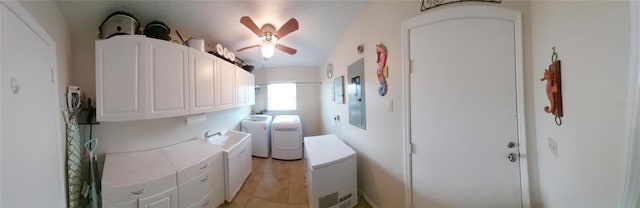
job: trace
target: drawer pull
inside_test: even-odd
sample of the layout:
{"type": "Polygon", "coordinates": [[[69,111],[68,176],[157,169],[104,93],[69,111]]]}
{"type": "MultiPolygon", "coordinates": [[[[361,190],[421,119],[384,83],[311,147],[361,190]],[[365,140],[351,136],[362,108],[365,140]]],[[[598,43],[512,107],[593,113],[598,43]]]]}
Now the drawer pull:
{"type": "Polygon", "coordinates": [[[143,193],[147,190],[146,189],[142,189],[137,191],[131,192],[131,193],[135,195],[138,195],[143,193]]]}
{"type": "Polygon", "coordinates": [[[208,198],[207,201],[200,206],[203,207],[204,207],[208,205],[210,201],[208,198]]]}
{"type": "Polygon", "coordinates": [[[204,169],[208,167],[209,167],[210,163],[208,161],[206,164],[201,167],[200,168],[200,169],[204,169]]]}
{"type": "Polygon", "coordinates": [[[200,180],[200,182],[204,182],[208,180],[209,176],[206,176],[206,177],[200,180]]]}

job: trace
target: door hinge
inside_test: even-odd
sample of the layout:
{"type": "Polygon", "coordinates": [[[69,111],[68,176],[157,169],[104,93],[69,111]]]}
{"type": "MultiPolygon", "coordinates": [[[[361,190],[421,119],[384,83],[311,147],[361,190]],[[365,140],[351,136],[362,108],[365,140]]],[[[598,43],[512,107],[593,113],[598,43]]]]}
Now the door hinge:
{"type": "Polygon", "coordinates": [[[53,68],[50,68],[50,79],[51,83],[54,83],[54,73],[53,68]]]}
{"type": "Polygon", "coordinates": [[[412,60],[409,60],[409,73],[411,74],[413,71],[413,66],[412,68],[413,63],[412,60]]]}
{"type": "Polygon", "coordinates": [[[410,144],[410,152],[411,154],[415,154],[415,148],[416,150],[415,144],[411,143],[410,144]]]}

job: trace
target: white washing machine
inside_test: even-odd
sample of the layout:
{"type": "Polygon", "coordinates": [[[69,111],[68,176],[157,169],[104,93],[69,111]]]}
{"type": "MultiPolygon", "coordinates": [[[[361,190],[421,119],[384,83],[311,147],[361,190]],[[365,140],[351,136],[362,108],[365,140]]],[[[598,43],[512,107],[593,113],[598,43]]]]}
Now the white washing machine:
{"type": "Polygon", "coordinates": [[[272,126],[272,158],[278,159],[289,160],[302,159],[303,155],[302,126],[298,115],[278,115],[273,119],[272,126]]]}
{"type": "Polygon", "coordinates": [[[250,115],[241,121],[241,131],[252,135],[252,155],[259,157],[269,157],[271,150],[271,130],[272,116],[268,115],[250,115]]]}

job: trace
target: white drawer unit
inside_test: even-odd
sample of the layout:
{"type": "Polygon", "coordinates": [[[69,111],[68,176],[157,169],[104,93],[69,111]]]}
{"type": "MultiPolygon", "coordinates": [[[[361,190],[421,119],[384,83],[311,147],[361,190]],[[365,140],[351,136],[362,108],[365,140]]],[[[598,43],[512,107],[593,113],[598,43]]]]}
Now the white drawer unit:
{"type": "Polygon", "coordinates": [[[105,162],[102,180],[102,205],[106,208],[166,208],[207,207],[214,208],[223,203],[225,199],[225,181],[222,148],[201,140],[194,139],[186,142],[154,150],[125,153],[107,154],[105,162]]]}
{"type": "Polygon", "coordinates": [[[356,152],[334,135],[321,135],[323,136],[305,137],[304,142],[306,165],[306,180],[308,188],[309,207],[313,208],[320,208],[337,207],[344,208],[357,206],[357,181],[356,152]]]}
{"type": "Polygon", "coordinates": [[[199,205],[204,205],[204,207],[216,207],[224,202],[225,198],[224,179],[223,152],[221,148],[217,146],[201,140],[191,140],[186,142],[163,148],[162,149],[177,171],[178,197],[178,207],[183,208],[199,205]],[[206,197],[206,203],[202,201],[206,197]]]}
{"type": "Polygon", "coordinates": [[[214,198],[214,194],[213,193],[209,193],[196,202],[186,207],[189,208],[215,208],[218,206],[211,202],[216,199],[212,199],[214,198]]]}
{"type": "Polygon", "coordinates": [[[129,207],[133,208],[140,207],[174,208],[178,206],[176,180],[176,171],[160,150],[149,150],[151,151],[124,153],[107,154],[105,161],[102,179],[102,204],[104,208],[115,207],[129,207]]]}

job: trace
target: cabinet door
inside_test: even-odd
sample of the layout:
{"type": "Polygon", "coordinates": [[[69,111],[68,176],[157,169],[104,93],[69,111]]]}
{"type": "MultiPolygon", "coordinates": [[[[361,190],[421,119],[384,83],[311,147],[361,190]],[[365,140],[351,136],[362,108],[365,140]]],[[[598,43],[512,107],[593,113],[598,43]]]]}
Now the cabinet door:
{"type": "Polygon", "coordinates": [[[150,81],[147,89],[150,95],[149,106],[150,113],[146,118],[160,118],[184,115],[188,114],[188,66],[187,62],[188,58],[188,48],[182,45],[177,44],[161,40],[151,39],[146,39],[148,42],[149,68],[148,76],[150,81]]]}
{"type": "Polygon", "coordinates": [[[212,55],[199,51],[193,49],[189,49],[189,70],[191,83],[190,86],[190,94],[191,100],[190,109],[190,113],[199,113],[208,112],[214,110],[216,106],[215,100],[216,78],[214,67],[215,67],[215,59],[212,55]]]}
{"type": "Polygon", "coordinates": [[[255,77],[253,74],[249,74],[247,82],[248,93],[247,104],[250,105],[255,105],[255,77]]]}
{"type": "Polygon", "coordinates": [[[252,168],[252,146],[250,140],[244,145],[244,147],[242,151],[243,169],[242,175],[243,177],[243,182],[248,177],[251,172],[252,168]]]}
{"type": "Polygon", "coordinates": [[[236,79],[236,99],[237,97],[236,103],[237,105],[241,105],[246,104],[246,98],[245,81],[246,77],[244,71],[245,70],[237,70],[236,68],[236,75],[235,73],[236,79]]]}
{"type": "Polygon", "coordinates": [[[176,187],[174,187],[170,189],[152,196],[141,198],[138,201],[138,208],[177,208],[178,205],[177,200],[177,191],[176,187]]]}
{"type": "Polygon", "coordinates": [[[136,120],[144,119],[145,115],[144,105],[145,97],[145,65],[143,52],[145,43],[143,36],[137,37],[118,36],[105,40],[96,41],[95,53],[96,59],[96,85],[97,121],[113,121],[136,120]]]}
{"type": "Polygon", "coordinates": [[[235,106],[236,88],[236,70],[234,65],[221,59],[217,59],[218,67],[218,76],[217,76],[219,84],[219,92],[218,94],[220,103],[219,108],[227,108],[235,106]]]}
{"type": "Polygon", "coordinates": [[[239,191],[243,182],[242,179],[242,171],[243,167],[242,162],[242,155],[240,151],[237,151],[233,153],[229,152],[228,161],[227,165],[228,169],[227,181],[228,185],[226,188],[226,198],[229,203],[238,191],[239,191]]]}

